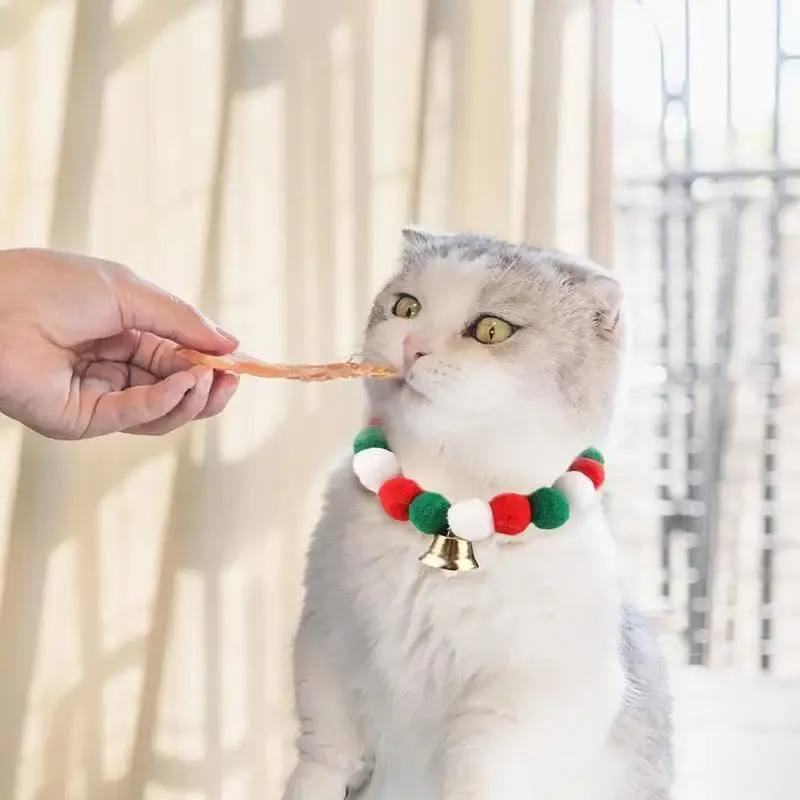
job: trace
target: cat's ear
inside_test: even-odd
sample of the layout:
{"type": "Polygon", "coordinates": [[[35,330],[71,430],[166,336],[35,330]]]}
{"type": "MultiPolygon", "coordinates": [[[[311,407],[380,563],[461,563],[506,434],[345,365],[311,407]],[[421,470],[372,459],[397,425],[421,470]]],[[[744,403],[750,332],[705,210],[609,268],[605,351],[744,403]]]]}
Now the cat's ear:
{"type": "Polygon", "coordinates": [[[595,274],[588,277],[583,286],[596,303],[595,320],[599,331],[608,334],[614,334],[619,329],[623,299],[623,292],[620,283],[612,276],[605,274],[595,274]]]}
{"type": "Polygon", "coordinates": [[[564,259],[558,265],[568,284],[590,300],[594,308],[594,319],[598,332],[605,335],[616,335],[619,329],[623,302],[623,291],[620,282],[607,271],[591,261],[578,259],[564,259]]]}
{"type": "Polygon", "coordinates": [[[422,229],[411,226],[407,226],[402,229],[401,233],[406,244],[412,248],[418,249],[423,247],[430,241],[430,235],[422,229]]]}

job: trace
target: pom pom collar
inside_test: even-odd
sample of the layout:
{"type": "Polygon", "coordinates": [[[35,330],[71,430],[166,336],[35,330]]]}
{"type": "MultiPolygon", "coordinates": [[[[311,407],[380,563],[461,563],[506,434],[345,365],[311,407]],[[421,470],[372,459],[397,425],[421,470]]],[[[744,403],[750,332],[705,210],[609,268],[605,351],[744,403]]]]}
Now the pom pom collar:
{"type": "Polygon", "coordinates": [[[440,494],[426,491],[414,481],[404,476],[390,447],[379,420],[374,418],[356,436],[353,444],[354,472],[365,489],[376,494],[387,516],[396,521],[409,521],[422,533],[433,536],[447,534],[473,542],[488,538],[492,535],[513,536],[521,534],[531,525],[540,530],[554,530],[565,524],[573,511],[587,508],[595,499],[605,480],[604,458],[596,448],[586,448],[551,486],[538,488],[528,494],[506,493],[495,496],[488,503],[476,498],[452,504],[440,494]]]}

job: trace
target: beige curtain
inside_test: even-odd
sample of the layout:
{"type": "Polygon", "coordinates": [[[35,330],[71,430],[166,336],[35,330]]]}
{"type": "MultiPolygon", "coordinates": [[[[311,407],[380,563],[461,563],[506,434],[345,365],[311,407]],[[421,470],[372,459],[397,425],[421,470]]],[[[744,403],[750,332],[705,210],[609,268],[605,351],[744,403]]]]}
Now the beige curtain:
{"type": "MultiPolygon", "coordinates": [[[[401,225],[411,221],[443,229],[466,227],[610,258],[610,0],[563,3],[553,0],[8,0],[0,8],[0,246],[47,244],[119,259],[192,301],[241,337],[248,350],[269,359],[308,361],[335,359],[355,352],[370,296],[392,268],[401,225]]],[[[159,440],[118,437],[80,445],[47,443],[0,418],[0,799],[141,799],[276,799],[293,758],[290,646],[301,594],[303,555],[326,467],[360,420],[360,390],[356,385],[295,386],[249,380],[223,418],[159,440]]]]}

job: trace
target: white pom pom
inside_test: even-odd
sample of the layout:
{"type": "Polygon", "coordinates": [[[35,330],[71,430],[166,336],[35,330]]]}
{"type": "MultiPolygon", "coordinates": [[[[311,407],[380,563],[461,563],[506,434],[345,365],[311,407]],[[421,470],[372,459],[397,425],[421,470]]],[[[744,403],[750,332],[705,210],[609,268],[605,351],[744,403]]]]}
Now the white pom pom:
{"type": "Polygon", "coordinates": [[[397,458],[391,451],[381,448],[367,448],[355,454],[353,458],[353,469],[358,479],[365,488],[376,494],[384,482],[401,474],[397,458]]]}
{"type": "Polygon", "coordinates": [[[457,537],[474,542],[490,537],[494,532],[494,525],[492,512],[490,506],[480,499],[472,499],[453,504],[449,509],[447,517],[450,529],[457,537]]]}
{"type": "Polygon", "coordinates": [[[558,489],[566,496],[571,508],[576,511],[586,509],[599,502],[598,493],[590,479],[582,473],[575,471],[570,471],[560,476],[554,483],[554,487],[558,489]]]}

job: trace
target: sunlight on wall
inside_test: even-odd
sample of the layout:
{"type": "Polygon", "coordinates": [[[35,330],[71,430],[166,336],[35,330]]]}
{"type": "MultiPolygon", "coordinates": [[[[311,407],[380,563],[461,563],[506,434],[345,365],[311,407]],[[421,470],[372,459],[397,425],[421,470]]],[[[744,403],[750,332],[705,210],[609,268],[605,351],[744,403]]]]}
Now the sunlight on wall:
{"type": "Polygon", "coordinates": [[[207,744],[207,726],[208,666],[204,636],[209,587],[201,575],[189,572],[178,572],[175,577],[170,636],[166,650],[164,680],[158,703],[158,726],[153,748],[158,755],[184,762],[199,761],[205,756],[207,744]]]}
{"type": "Polygon", "coordinates": [[[106,682],[103,687],[103,775],[105,780],[118,781],[124,778],[129,765],[136,720],[135,710],[142,698],[144,644],[151,627],[153,599],[169,506],[167,494],[154,492],[154,487],[171,487],[176,465],[175,453],[168,452],[142,463],[118,486],[112,489],[100,503],[97,514],[98,575],[101,647],[101,678],[106,682]],[[151,502],[142,504],[141,497],[152,497],[151,502]]]}
{"type": "Polygon", "coordinates": [[[30,22],[25,35],[14,49],[0,55],[5,61],[10,90],[0,96],[9,98],[14,111],[14,125],[7,127],[6,143],[8,158],[0,168],[4,189],[0,203],[0,218],[4,228],[15,233],[17,241],[40,241],[47,238],[50,221],[53,182],[58,170],[59,142],[52,132],[61,130],[65,110],[65,81],[42,80],[42,76],[51,72],[63,76],[66,72],[70,54],[70,41],[63,31],[71,29],[75,16],[75,3],[51,3],[41,8],[26,3],[21,27],[30,22]]]}
{"type": "MultiPolygon", "coordinates": [[[[219,256],[223,264],[237,265],[235,269],[221,269],[214,277],[217,287],[209,287],[207,294],[219,297],[218,308],[210,312],[223,321],[236,320],[236,329],[244,350],[262,358],[274,353],[286,353],[298,347],[302,329],[300,321],[304,316],[290,296],[284,265],[287,261],[286,204],[285,182],[287,153],[284,124],[286,112],[285,90],[276,75],[273,82],[261,91],[243,94],[231,104],[228,136],[230,141],[219,155],[219,166],[229,177],[218,176],[220,197],[219,256]]],[[[220,422],[219,457],[224,461],[232,462],[249,456],[274,432],[283,415],[284,387],[277,383],[269,385],[254,381],[243,381],[236,399],[237,413],[226,415],[220,422]]]]}
{"type": "Polygon", "coordinates": [[[264,37],[280,33],[284,17],[284,0],[244,0],[242,18],[242,33],[247,38],[264,37]]]}
{"type": "Polygon", "coordinates": [[[97,511],[97,549],[101,646],[108,655],[121,651],[129,642],[141,642],[149,631],[151,607],[169,509],[169,494],[165,491],[153,491],[157,487],[167,490],[171,487],[177,465],[175,452],[168,451],[140,463],[100,501],[97,511]],[[149,498],[148,502],[142,503],[143,496],[149,498]]]}
{"type": "Polygon", "coordinates": [[[219,590],[219,601],[221,612],[219,650],[221,673],[220,684],[221,688],[220,697],[221,722],[220,743],[223,750],[231,750],[243,740],[246,732],[248,711],[252,713],[255,709],[249,706],[247,692],[248,663],[247,658],[247,640],[250,634],[246,626],[248,590],[253,580],[258,578],[255,567],[239,561],[227,569],[221,576],[219,590]]]}
{"type": "Polygon", "coordinates": [[[566,189],[558,194],[557,229],[556,238],[566,250],[574,252],[585,252],[588,242],[589,160],[583,133],[589,124],[590,99],[588,82],[582,78],[590,68],[591,38],[591,12],[585,8],[580,8],[565,19],[562,49],[564,63],[560,103],[561,125],[559,131],[558,170],[558,184],[566,189]],[[564,68],[568,63],[571,68],[564,68]]]}
{"type": "Polygon", "coordinates": [[[214,156],[218,138],[222,74],[221,29],[224,17],[217,3],[194,3],[163,29],[146,47],[132,43],[128,52],[118,54],[118,63],[107,79],[103,93],[103,127],[92,206],[92,249],[131,264],[180,295],[194,301],[201,293],[201,275],[197,268],[206,250],[206,228],[211,211],[214,156]],[[192,52],[202,52],[202,59],[191,57],[192,52]]]}
{"type": "MultiPolygon", "coordinates": [[[[82,698],[76,691],[80,685],[84,669],[76,624],[80,614],[77,577],[79,543],[75,540],[66,540],[53,551],[48,563],[46,587],[41,618],[41,636],[28,701],[28,714],[19,761],[19,800],[32,800],[50,783],[75,787],[87,767],[82,751],[87,745],[85,722],[86,707],[81,707],[82,698]]],[[[73,791],[68,796],[77,797],[73,791]]]]}
{"type": "MultiPolygon", "coordinates": [[[[146,787],[144,796],[144,800],[206,800],[207,794],[202,790],[184,790],[176,788],[165,788],[155,783],[149,783],[146,787]]],[[[226,796],[225,800],[229,800],[226,796]]]]}
{"type": "Polygon", "coordinates": [[[135,728],[136,710],[141,700],[143,670],[140,664],[127,666],[123,664],[105,679],[101,688],[102,722],[100,737],[103,744],[102,763],[103,778],[111,783],[122,782],[128,772],[135,728]]]}
{"type": "MultiPolygon", "coordinates": [[[[224,0],[119,0],[91,5],[61,2],[14,4],[17,26],[0,53],[0,94],[15,124],[0,126],[0,239],[10,244],[50,244],[119,260],[188,300],[236,334],[251,354],[276,361],[334,361],[357,353],[371,298],[395,267],[401,226],[413,221],[446,229],[468,226],[496,233],[517,231],[526,213],[525,163],[533,146],[526,128],[532,0],[471,4],[436,3],[427,27],[423,0],[224,0]]],[[[0,715],[0,794],[4,800],[128,800],[276,799],[295,757],[291,645],[303,592],[304,556],[328,468],[361,420],[363,387],[357,383],[302,385],[245,379],[224,417],[162,440],[122,437],[70,447],[47,445],[0,421],[0,567],[14,551],[31,580],[9,597],[4,569],[0,575],[3,690],[25,708],[0,715]]],[[[585,62],[565,57],[571,71],[569,148],[586,151],[585,62]]],[[[563,156],[565,196],[586,192],[586,181],[568,178],[570,156],[563,156]]],[[[583,199],[553,200],[571,219],[587,210],[583,199]]],[[[566,245],[581,244],[563,224],[566,245]]]]}
{"type": "Polygon", "coordinates": [[[452,111],[455,87],[450,65],[454,57],[452,40],[440,34],[430,43],[430,78],[428,86],[428,98],[424,115],[425,139],[426,145],[422,154],[422,181],[419,217],[428,221],[428,225],[435,229],[446,229],[446,221],[449,213],[447,192],[441,189],[449,183],[452,166],[453,150],[452,139],[445,133],[453,127],[452,111]]]}
{"type": "Polygon", "coordinates": [[[2,596],[5,572],[7,547],[9,543],[11,516],[15,500],[17,478],[22,440],[22,431],[7,420],[0,420],[0,452],[5,455],[0,460],[0,598],[2,596]]]}
{"type": "Polygon", "coordinates": [[[328,39],[331,74],[330,130],[332,139],[341,143],[340,153],[331,166],[331,201],[332,205],[331,232],[333,241],[330,250],[330,269],[327,276],[327,291],[318,293],[310,286],[310,294],[314,295],[335,314],[333,345],[332,352],[341,354],[344,359],[357,349],[364,309],[351,289],[358,281],[356,270],[356,246],[360,237],[358,232],[356,171],[358,163],[356,149],[358,145],[356,92],[354,86],[356,69],[352,27],[341,23],[331,30],[328,39]]]}

